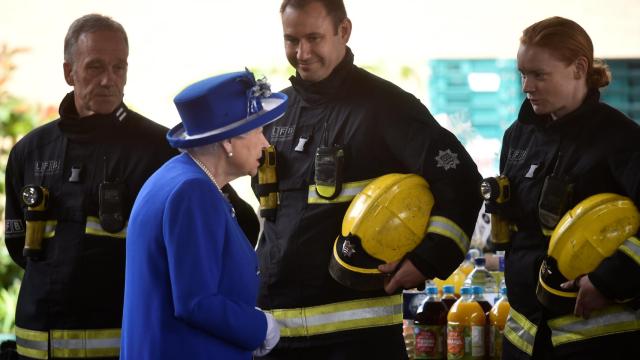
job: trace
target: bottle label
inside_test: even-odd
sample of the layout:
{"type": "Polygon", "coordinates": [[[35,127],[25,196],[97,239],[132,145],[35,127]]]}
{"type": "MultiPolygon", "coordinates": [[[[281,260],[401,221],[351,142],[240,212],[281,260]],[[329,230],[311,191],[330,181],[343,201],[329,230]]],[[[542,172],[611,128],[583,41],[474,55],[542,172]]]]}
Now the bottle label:
{"type": "Polygon", "coordinates": [[[490,354],[492,358],[497,360],[502,359],[503,337],[503,331],[493,325],[491,328],[491,334],[492,338],[491,345],[491,350],[490,354]]]}
{"type": "Polygon", "coordinates": [[[484,326],[471,326],[471,351],[472,357],[480,357],[484,356],[485,352],[485,347],[484,326]]]}
{"type": "Polygon", "coordinates": [[[496,334],[496,330],[495,326],[492,325],[490,328],[490,332],[489,337],[490,338],[489,343],[490,348],[489,349],[489,355],[492,359],[495,355],[495,348],[496,334]]]}
{"type": "Polygon", "coordinates": [[[452,360],[463,359],[467,350],[470,346],[470,340],[468,345],[466,339],[469,339],[469,328],[464,326],[460,324],[448,324],[447,329],[447,358],[452,360]]]}
{"type": "Polygon", "coordinates": [[[413,321],[409,320],[403,320],[403,334],[404,336],[406,349],[408,354],[414,354],[414,346],[415,342],[413,326],[413,321]]]}
{"type": "Polygon", "coordinates": [[[415,359],[443,359],[443,353],[444,326],[414,325],[415,341],[415,359]]]}

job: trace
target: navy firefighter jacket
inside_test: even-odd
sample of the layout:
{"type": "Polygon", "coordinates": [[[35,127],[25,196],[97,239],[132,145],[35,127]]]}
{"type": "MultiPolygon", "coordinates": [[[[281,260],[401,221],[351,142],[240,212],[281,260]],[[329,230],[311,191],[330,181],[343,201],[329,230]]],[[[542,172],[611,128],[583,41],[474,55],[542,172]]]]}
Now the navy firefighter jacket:
{"type": "Polygon", "coordinates": [[[19,328],[31,330],[120,328],[122,318],[126,223],[137,193],[148,177],[177,151],[169,147],[165,139],[166,128],[130,110],[123,104],[110,114],[104,115],[97,114],[82,118],[78,117],[72,92],[60,104],[60,118],[31,131],[15,145],[10,154],[6,174],[6,244],[11,256],[25,271],[17,306],[16,324],[19,328]],[[26,259],[22,253],[25,240],[25,219],[28,209],[20,202],[20,193],[24,185],[35,185],[47,188],[50,195],[48,208],[37,219],[46,222],[41,260],[26,259]],[[110,189],[118,192],[116,203],[104,211],[113,213],[114,218],[122,217],[124,227],[105,230],[100,224],[100,186],[108,182],[110,189]]]}
{"type": "MultiPolygon", "coordinates": [[[[332,311],[327,305],[353,300],[376,299],[387,296],[383,291],[356,291],[340,285],[329,274],[328,267],[334,243],[341,230],[342,220],[351,200],[368,181],[389,173],[415,173],[425,178],[435,199],[428,232],[421,244],[407,256],[425,276],[445,278],[460,264],[467,250],[481,202],[478,190],[480,176],[473,161],[455,136],[439,125],[420,101],[395,85],[353,65],[353,53],[348,49],[346,56],[327,78],[319,82],[309,83],[298,77],[291,77],[292,87],[285,89],[289,99],[289,107],[284,116],[264,129],[265,136],[276,148],[279,203],[274,221],[266,221],[257,249],[262,278],[259,306],[265,309],[322,308],[332,311]],[[320,146],[341,148],[344,155],[342,172],[342,192],[333,200],[320,199],[314,190],[315,154],[320,146]]],[[[310,329],[301,337],[295,328],[290,332],[282,321],[280,347],[297,342],[332,341],[365,336],[366,330],[331,331],[333,325],[327,324],[324,333],[315,333],[310,329]]],[[[362,325],[361,328],[375,328],[377,325],[362,325]]]]}

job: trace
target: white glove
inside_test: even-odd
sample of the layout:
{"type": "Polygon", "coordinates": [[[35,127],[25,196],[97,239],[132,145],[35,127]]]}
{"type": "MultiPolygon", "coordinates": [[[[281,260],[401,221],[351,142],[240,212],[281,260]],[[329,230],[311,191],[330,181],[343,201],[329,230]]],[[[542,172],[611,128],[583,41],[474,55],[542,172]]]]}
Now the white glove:
{"type": "Polygon", "coordinates": [[[267,322],[267,330],[266,337],[263,343],[260,347],[253,351],[253,355],[259,357],[263,356],[267,354],[275,347],[278,342],[280,338],[280,332],[278,323],[275,319],[270,313],[264,312],[267,322]]]}

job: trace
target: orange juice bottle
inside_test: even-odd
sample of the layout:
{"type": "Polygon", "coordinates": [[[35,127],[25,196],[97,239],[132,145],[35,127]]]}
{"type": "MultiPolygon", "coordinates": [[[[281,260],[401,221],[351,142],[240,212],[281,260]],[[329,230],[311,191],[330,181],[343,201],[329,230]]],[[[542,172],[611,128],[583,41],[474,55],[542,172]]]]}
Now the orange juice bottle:
{"type": "Polygon", "coordinates": [[[434,283],[441,289],[445,286],[449,285],[453,285],[455,290],[455,294],[460,294],[460,290],[463,284],[466,279],[466,274],[458,267],[446,280],[441,280],[437,278],[434,279],[434,283]]]}
{"type": "Polygon", "coordinates": [[[501,296],[489,313],[490,329],[490,352],[491,359],[495,359],[497,360],[502,358],[502,349],[503,333],[507,317],[510,310],[510,305],[508,300],[506,288],[504,286],[501,290],[501,296]]]}
{"type": "Polygon", "coordinates": [[[461,290],[462,297],[453,305],[448,314],[447,320],[447,359],[452,360],[476,360],[483,359],[485,354],[484,329],[486,320],[484,312],[479,304],[471,299],[471,288],[464,286],[461,290]]]}
{"type": "Polygon", "coordinates": [[[489,314],[492,308],[491,304],[484,296],[484,291],[483,287],[479,286],[472,286],[472,295],[471,299],[479,304],[483,310],[485,314],[485,318],[484,339],[485,355],[484,359],[489,360],[490,358],[489,352],[490,350],[490,342],[491,340],[490,335],[490,331],[489,314]]]}
{"type": "Polygon", "coordinates": [[[458,268],[465,274],[465,278],[475,267],[474,262],[475,258],[479,257],[480,256],[480,252],[476,249],[470,249],[466,255],[465,259],[463,261],[458,268]]]}

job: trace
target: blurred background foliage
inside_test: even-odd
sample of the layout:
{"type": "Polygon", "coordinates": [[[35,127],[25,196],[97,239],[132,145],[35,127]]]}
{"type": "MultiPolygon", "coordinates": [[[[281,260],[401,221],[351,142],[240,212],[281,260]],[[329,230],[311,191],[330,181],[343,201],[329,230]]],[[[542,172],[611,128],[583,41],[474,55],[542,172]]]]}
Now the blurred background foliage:
{"type": "MultiPolygon", "coordinates": [[[[0,220],[4,225],[5,187],[5,172],[8,155],[12,147],[19,139],[36,126],[51,119],[56,116],[56,110],[53,106],[45,107],[32,103],[27,100],[12,94],[9,89],[9,81],[16,68],[14,60],[16,56],[29,50],[22,48],[11,48],[3,43],[0,47],[0,220]]],[[[11,259],[4,243],[4,226],[0,231],[0,333],[14,333],[15,308],[23,272],[11,259]]]]}

